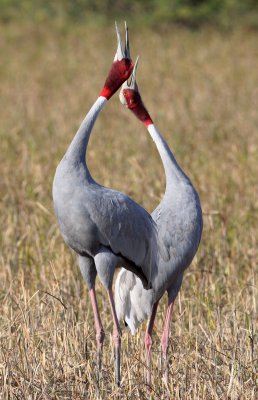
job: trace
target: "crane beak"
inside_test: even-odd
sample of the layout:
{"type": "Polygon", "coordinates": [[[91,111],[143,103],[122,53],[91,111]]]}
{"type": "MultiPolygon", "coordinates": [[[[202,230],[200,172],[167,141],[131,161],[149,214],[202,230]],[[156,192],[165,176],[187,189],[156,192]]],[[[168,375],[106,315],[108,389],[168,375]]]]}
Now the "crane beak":
{"type": "Polygon", "coordinates": [[[130,59],[131,59],[130,54],[129,37],[128,27],[126,21],[125,22],[125,58],[130,59]]]}
{"type": "Polygon", "coordinates": [[[136,81],[136,72],[139,60],[139,54],[136,59],[136,62],[135,62],[133,70],[129,80],[128,79],[127,84],[128,88],[132,89],[133,90],[137,90],[138,92],[138,87],[136,81]]]}
{"type": "Polygon", "coordinates": [[[115,24],[117,39],[117,51],[115,56],[114,61],[120,61],[123,59],[129,59],[130,61],[130,54],[129,39],[128,28],[126,22],[125,23],[125,45],[123,49],[123,47],[120,32],[116,21],[115,24]]]}
{"type": "Polygon", "coordinates": [[[115,24],[115,25],[117,37],[117,51],[115,56],[114,61],[119,61],[123,59],[124,57],[124,52],[122,44],[121,37],[117,23],[116,21],[115,24]]]}

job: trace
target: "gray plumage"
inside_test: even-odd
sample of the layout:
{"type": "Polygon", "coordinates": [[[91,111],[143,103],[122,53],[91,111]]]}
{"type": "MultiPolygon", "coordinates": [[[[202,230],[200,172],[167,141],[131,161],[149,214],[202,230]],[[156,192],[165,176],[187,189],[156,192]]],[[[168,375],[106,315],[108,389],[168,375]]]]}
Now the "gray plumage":
{"type": "Polygon", "coordinates": [[[157,239],[156,226],[150,215],[139,205],[123,193],[104,187],[94,181],[88,169],[85,159],[87,147],[92,129],[97,118],[103,107],[132,72],[133,65],[130,55],[128,29],[125,22],[125,44],[123,48],[117,24],[116,23],[117,49],[114,60],[100,95],[86,116],[71,143],[63,158],[57,167],[53,183],[53,202],[61,233],[66,243],[77,253],[80,270],[89,288],[89,293],[94,317],[97,346],[97,370],[101,370],[101,357],[105,334],[98,307],[95,286],[96,275],[98,275],[103,285],[107,290],[113,322],[113,338],[115,350],[115,375],[116,383],[120,386],[120,364],[121,332],[115,308],[112,285],[115,268],[122,265],[140,278],[145,288],[149,288],[153,276],[156,263],[157,249],[157,239]]]}
{"type": "MultiPolygon", "coordinates": [[[[137,326],[150,315],[153,306],[163,295],[167,290],[170,301],[173,301],[176,297],[181,286],[184,272],[191,262],[197,251],[201,237],[202,229],[202,212],[199,197],[190,180],[179,166],[174,157],[169,147],[154,124],[149,124],[148,130],[157,147],[163,164],[166,177],[166,188],[164,196],[161,202],[153,212],[152,217],[157,226],[159,248],[157,258],[157,262],[151,283],[153,289],[149,290],[144,289],[140,280],[130,272],[123,269],[119,272],[116,282],[115,289],[115,301],[118,318],[126,321],[132,333],[135,333],[137,326]]],[[[122,88],[120,95],[120,99],[124,104],[123,93],[123,87],[139,91],[135,82],[129,86],[125,83],[122,88]]]]}
{"type": "Polygon", "coordinates": [[[54,207],[64,241],[79,255],[79,266],[90,289],[94,283],[97,272],[105,288],[111,288],[114,270],[117,266],[122,264],[135,273],[142,279],[145,285],[149,284],[156,260],[157,249],[155,224],[149,214],[139,205],[123,193],[104,187],[95,182],[91,176],[85,161],[85,155],[89,138],[97,116],[107,101],[104,97],[100,96],[86,116],[63,158],[56,169],[53,185],[53,195],[54,207]]]}

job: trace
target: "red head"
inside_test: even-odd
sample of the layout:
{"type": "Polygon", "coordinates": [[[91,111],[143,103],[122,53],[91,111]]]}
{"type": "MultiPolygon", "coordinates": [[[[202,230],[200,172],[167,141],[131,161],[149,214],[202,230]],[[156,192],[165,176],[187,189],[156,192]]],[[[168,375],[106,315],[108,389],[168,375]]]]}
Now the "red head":
{"type": "Polygon", "coordinates": [[[103,88],[100,95],[109,99],[129,77],[132,71],[133,67],[133,63],[130,57],[128,30],[126,23],[125,24],[126,37],[125,42],[125,47],[123,48],[120,34],[118,29],[117,24],[115,24],[116,28],[117,38],[118,45],[116,54],[114,60],[103,88]]]}
{"type": "Polygon", "coordinates": [[[138,62],[139,57],[137,57],[136,63],[135,63],[132,74],[130,82],[128,81],[124,83],[121,89],[119,97],[122,104],[127,106],[136,116],[139,120],[143,122],[147,127],[151,124],[154,124],[149,114],[142,101],[138,88],[136,81],[136,70],[138,62]]]}

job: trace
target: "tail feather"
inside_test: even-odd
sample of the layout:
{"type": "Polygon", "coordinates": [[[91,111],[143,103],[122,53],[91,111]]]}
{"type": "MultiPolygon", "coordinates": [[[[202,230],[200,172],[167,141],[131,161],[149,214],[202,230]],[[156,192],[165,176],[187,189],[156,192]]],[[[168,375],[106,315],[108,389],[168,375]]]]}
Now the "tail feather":
{"type": "Polygon", "coordinates": [[[139,325],[151,314],[152,306],[154,302],[154,293],[152,289],[147,290],[143,288],[141,280],[134,274],[132,272],[122,268],[117,277],[115,285],[115,304],[117,315],[119,320],[124,320],[134,335],[139,325]]]}

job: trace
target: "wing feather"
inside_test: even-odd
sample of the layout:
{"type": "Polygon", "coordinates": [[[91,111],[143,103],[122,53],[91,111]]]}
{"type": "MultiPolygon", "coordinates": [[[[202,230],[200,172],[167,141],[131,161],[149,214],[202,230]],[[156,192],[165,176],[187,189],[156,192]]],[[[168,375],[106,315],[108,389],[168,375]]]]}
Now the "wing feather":
{"type": "Polygon", "coordinates": [[[156,225],[151,216],[146,210],[126,195],[120,192],[99,186],[97,190],[94,187],[94,201],[87,201],[86,207],[91,219],[96,225],[99,236],[103,242],[102,245],[108,245],[114,253],[119,254],[131,261],[141,268],[149,282],[155,267],[158,247],[157,242],[157,234],[156,225]]]}

